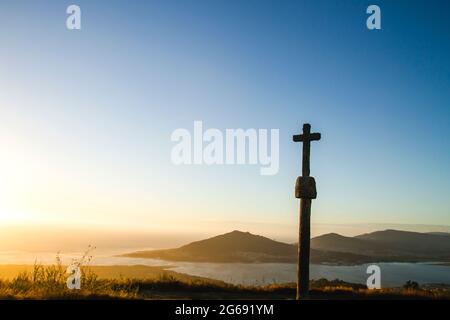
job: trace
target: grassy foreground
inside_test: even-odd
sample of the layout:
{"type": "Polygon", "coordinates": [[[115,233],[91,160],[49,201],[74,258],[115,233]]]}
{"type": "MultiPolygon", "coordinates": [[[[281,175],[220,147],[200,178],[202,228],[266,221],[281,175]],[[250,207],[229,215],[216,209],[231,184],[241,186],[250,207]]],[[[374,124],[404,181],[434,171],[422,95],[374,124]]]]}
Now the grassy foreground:
{"type": "MultiPolygon", "coordinates": [[[[233,285],[220,281],[186,275],[167,270],[162,267],[138,266],[100,266],[82,267],[81,290],[69,290],[66,285],[67,274],[64,266],[59,263],[48,266],[36,265],[32,266],[18,265],[0,266],[0,299],[295,299],[295,284],[276,284],[264,286],[251,286],[233,285]]],[[[396,288],[394,289],[368,290],[362,285],[346,283],[338,280],[330,281],[323,279],[311,281],[311,299],[450,299],[450,292],[446,290],[429,290],[417,288],[411,289],[396,288]]]]}

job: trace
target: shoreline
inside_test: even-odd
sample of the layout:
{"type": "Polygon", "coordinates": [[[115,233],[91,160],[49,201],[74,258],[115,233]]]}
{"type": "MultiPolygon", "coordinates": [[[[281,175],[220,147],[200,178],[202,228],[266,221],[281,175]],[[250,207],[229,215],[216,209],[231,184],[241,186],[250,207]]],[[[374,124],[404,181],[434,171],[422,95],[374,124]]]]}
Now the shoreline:
{"type": "MultiPolygon", "coordinates": [[[[95,273],[99,279],[123,279],[125,278],[147,280],[157,280],[164,277],[174,277],[182,281],[202,280],[219,284],[225,283],[224,281],[198,276],[178,272],[167,269],[174,266],[158,266],[136,265],[118,265],[100,266],[90,265],[81,267],[86,268],[95,273]]],[[[0,264],[0,280],[11,280],[23,273],[32,273],[35,265],[27,264],[0,264]]],[[[61,265],[64,271],[67,267],[66,265],[61,265]]],[[[42,265],[46,267],[51,265],[42,265]]]]}
{"type": "MultiPolygon", "coordinates": [[[[270,284],[270,281],[261,283],[257,279],[254,284],[250,282],[241,282],[231,281],[225,277],[216,276],[212,273],[190,272],[182,267],[173,264],[169,265],[147,265],[143,264],[123,265],[118,265],[112,264],[110,265],[88,265],[82,266],[82,269],[89,270],[96,274],[101,279],[123,279],[123,278],[156,280],[162,277],[171,276],[181,280],[204,280],[217,283],[231,283],[236,285],[263,285],[270,284]]],[[[0,264],[0,280],[9,280],[14,278],[25,272],[32,274],[35,264],[0,264]]],[[[365,283],[362,280],[352,281],[344,276],[334,275],[324,273],[311,279],[316,279],[324,278],[330,280],[338,279],[355,283],[365,283]]],[[[443,284],[450,287],[450,282],[445,276],[442,280],[436,279],[433,281],[422,281],[415,277],[408,280],[419,282],[422,285],[443,284]]],[[[450,264],[428,263],[416,263],[418,264],[448,268],[450,264]]],[[[280,284],[292,282],[294,280],[283,277],[272,283],[280,284]]],[[[333,268],[346,267],[352,267],[354,266],[327,265],[319,265],[333,268]]],[[[388,284],[384,287],[398,287],[403,284],[397,281],[397,284],[388,284]]],[[[68,264],[62,264],[64,273],[68,264]]],[[[50,264],[39,266],[52,266],[50,264]]],[[[266,278],[269,279],[269,276],[261,276],[266,278]]],[[[395,263],[399,265],[404,263],[395,263]]]]}

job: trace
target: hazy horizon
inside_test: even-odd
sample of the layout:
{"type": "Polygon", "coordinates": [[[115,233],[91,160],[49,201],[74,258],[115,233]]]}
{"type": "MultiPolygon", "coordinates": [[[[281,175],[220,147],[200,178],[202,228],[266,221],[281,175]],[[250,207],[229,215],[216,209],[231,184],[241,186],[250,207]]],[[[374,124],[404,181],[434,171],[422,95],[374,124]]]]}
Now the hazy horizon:
{"type": "MultiPolygon", "coordinates": [[[[162,232],[155,228],[127,230],[90,225],[67,226],[47,225],[6,225],[0,226],[1,239],[0,244],[0,251],[59,252],[83,252],[89,245],[94,246],[101,252],[125,252],[138,249],[156,249],[177,247],[188,243],[237,230],[267,237],[274,240],[289,243],[298,242],[298,234],[286,226],[279,226],[276,230],[271,226],[263,226],[255,224],[230,223],[230,226],[219,225],[206,231],[199,228],[196,232],[184,232],[180,230],[175,230],[162,232]],[[279,230],[289,230],[290,233],[282,234],[279,230]]],[[[450,226],[393,224],[369,224],[360,225],[347,225],[337,224],[333,225],[317,224],[312,224],[312,237],[330,233],[336,233],[346,236],[354,236],[375,231],[390,229],[418,232],[445,232],[450,233],[450,226]]]]}

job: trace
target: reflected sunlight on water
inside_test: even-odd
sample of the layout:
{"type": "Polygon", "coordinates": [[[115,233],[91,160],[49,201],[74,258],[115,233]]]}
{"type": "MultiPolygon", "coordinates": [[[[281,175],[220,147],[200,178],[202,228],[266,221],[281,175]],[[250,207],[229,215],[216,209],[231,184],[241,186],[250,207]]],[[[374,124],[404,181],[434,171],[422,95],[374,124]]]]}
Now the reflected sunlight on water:
{"type": "MultiPolygon", "coordinates": [[[[154,259],[118,257],[123,251],[108,250],[110,251],[93,251],[91,265],[133,265],[166,266],[171,270],[182,273],[216,279],[236,284],[259,285],[276,283],[296,282],[296,264],[288,263],[256,263],[252,264],[236,263],[199,263],[166,261],[154,259]]],[[[381,281],[383,287],[402,286],[407,280],[414,280],[420,284],[431,283],[445,283],[450,284],[450,267],[441,265],[421,263],[379,263],[381,270],[381,281]]],[[[365,283],[368,276],[366,272],[368,264],[352,266],[336,266],[311,264],[311,279],[326,278],[330,280],[337,279],[355,283],[365,283]]],[[[35,261],[42,264],[53,264],[56,260],[56,252],[38,252],[6,251],[0,253],[0,264],[33,264],[35,261]]],[[[82,256],[83,252],[60,254],[63,264],[69,264],[73,258],[78,258],[82,256]]],[[[128,252],[137,250],[133,249],[128,252]]]]}

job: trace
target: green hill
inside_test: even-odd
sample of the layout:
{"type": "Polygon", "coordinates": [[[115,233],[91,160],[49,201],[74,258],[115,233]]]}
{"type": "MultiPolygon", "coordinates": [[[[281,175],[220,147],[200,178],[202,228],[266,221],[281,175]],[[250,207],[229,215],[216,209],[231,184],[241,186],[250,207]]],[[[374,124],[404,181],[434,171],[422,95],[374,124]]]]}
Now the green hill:
{"type": "Polygon", "coordinates": [[[229,233],[202,240],[193,242],[178,248],[172,249],[134,252],[126,255],[132,257],[141,257],[180,261],[225,262],[290,262],[295,261],[297,246],[272,240],[262,236],[250,234],[248,232],[234,231],[229,233]]]}
{"type": "MultiPolygon", "coordinates": [[[[386,230],[361,235],[354,237],[347,237],[333,233],[322,235],[311,240],[311,263],[348,264],[358,264],[376,262],[404,262],[433,261],[446,262],[450,261],[450,235],[443,233],[422,233],[391,230],[386,230]]],[[[123,255],[129,257],[138,257],[160,259],[172,261],[211,262],[297,262],[297,245],[284,243],[247,232],[235,231],[203,240],[193,242],[178,248],[161,250],[143,251],[135,252],[123,255]]]]}
{"type": "MultiPolygon", "coordinates": [[[[132,257],[149,258],[173,261],[208,262],[244,262],[248,263],[259,262],[297,262],[297,245],[275,241],[265,237],[252,234],[248,232],[234,231],[229,233],[190,243],[181,247],[172,249],[133,252],[123,256],[132,257]]],[[[362,254],[356,254],[349,252],[337,252],[330,250],[317,250],[313,248],[311,251],[311,262],[316,263],[353,264],[365,263],[373,261],[373,258],[362,254]]]]}

